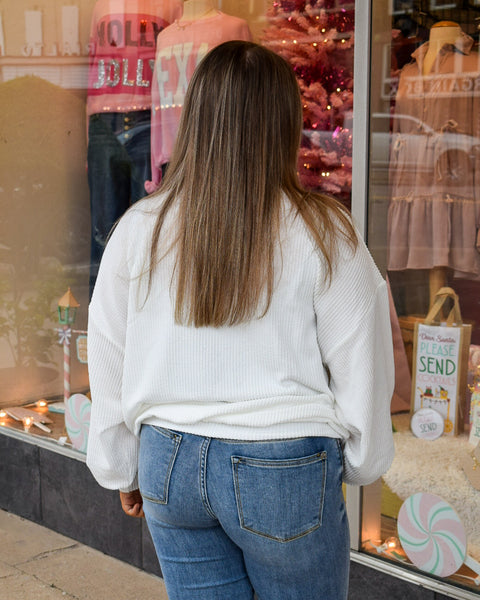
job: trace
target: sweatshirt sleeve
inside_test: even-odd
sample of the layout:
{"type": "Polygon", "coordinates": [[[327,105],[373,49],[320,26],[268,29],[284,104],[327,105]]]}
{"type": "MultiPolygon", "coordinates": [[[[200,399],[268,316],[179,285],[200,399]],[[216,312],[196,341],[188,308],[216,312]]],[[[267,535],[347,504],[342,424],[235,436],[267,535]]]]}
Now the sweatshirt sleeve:
{"type": "Polygon", "coordinates": [[[393,459],[394,451],[390,407],[394,386],[394,373],[393,350],[387,286],[377,269],[363,241],[359,240],[356,252],[345,246],[329,287],[320,282],[315,297],[318,341],[324,362],[330,374],[330,388],[334,397],[335,409],[338,419],[350,434],[345,443],[345,464],[344,481],[350,484],[365,485],[374,481],[387,471],[393,459]]]}
{"type": "Polygon", "coordinates": [[[130,491],[137,488],[138,439],[127,427],[124,421],[122,406],[122,384],[126,330],[128,313],[129,273],[127,262],[128,232],[128,224],[130,220],[127,216],[120,221],[107,244],[101,263],[98,276],[89,308],[88,329],[88,365],[92,402],[92,409],[87,454],[87,465],[97,481],[102,487],[124,491],[130,491]]]}

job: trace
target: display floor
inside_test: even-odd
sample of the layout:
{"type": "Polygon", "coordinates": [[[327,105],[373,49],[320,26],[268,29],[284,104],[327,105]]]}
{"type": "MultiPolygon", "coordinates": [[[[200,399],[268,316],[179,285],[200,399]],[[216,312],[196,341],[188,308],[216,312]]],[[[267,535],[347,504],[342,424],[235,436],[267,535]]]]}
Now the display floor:
{"type": "MultiPolygon", "coordinates": [[[[401,506],[408,497],[419,492],[429,493],[439,496],[453,507],[461,519],[467,534],[468,544],[467,555],[478,561],[480,560],[480,492],[472,486],[463,471],[461,465],[462,458],[470,453],[472,449],[465,434],[458,436],[445,436],[433,441],[419,439],[412,434],[409,427],[410,413],[403,413],[393,416],[394,428],[395,458],[389,471],[383,476],[381,506],[381,541],[386,540],[392,536],[397,537],[397,517],[401,506]]],[[[474,584],[473,580],[479,575],[464,565],[455,573],[447,579],[480,595],[480,587],[474,584]]],[[[401,547],[383,554],[394,562],[411,565],[401,547]]],[[[378,556],[377,549],[369,542],[365,542],[363,550],[378,556]]]]}
{"type": "Polygon", "coordinates": [[[433,441],[416,438],[405,425],[405,420],[409,420],[409,415],[402,415],[396,422],[397,431],[394,435],[395,457],[391,467],[383,478],[388,487],[402,501],[411,495],[420,492],[427,492],[441,497],[454,508],[462,520],[468,535],[468,552],[475,560],[480,560],[480,492],[471,485],[461,466],[462,459],[470,454],[472,448],[468,443],[468,435],[450,436],[445,435],[433,441]]]}
{"type": "MultiPolygon", "coordinates": [[[[23,419],[18,420],[9,414],[9,408],[20,408],[6,405],[0,409],[0,426],[17,431],[21,431],[34,438],[39,438],[50,441],[54,444],[59,444],[66,447],[72,447],[65,425],[65,416],[63,412],[54,412],[44,407],[39,407],[37,403],[22,405],[21,408],[35,413],[43,422],[43,428],[34,424],[29,425],[26,432],[23,419]]],[[[59,398],[56,404],[64,398],[59,398]]],[[[13,410],[12,414],[16,414],[13,410]]]]}
{"type": "Polygon", "coordinates": [[[461,463],[464,456],[468,456],[472,449],[468,442],[468,436],[464,435],[455,438],[444,436],[433,442],[416,438],[409,432],[398,432],[394,435],[395,449],[395,458],[391,468],[384,477],[385,482],[396,495],[403,500],[415,493],[426,492],[440,496],[453,507],[460,517],[468,534],[468,552],[474,558],[480,561],[480,492],[473,487],[462,470],[461,463]]]}

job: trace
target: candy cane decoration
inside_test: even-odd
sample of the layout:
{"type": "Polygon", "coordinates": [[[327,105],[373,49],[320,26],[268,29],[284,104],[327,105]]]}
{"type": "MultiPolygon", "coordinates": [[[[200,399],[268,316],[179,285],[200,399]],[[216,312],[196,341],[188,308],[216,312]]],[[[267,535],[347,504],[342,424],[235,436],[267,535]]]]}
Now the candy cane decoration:
{"type": "Polygon", "coordinates": [[[69,338],[66,336],[63,344],[64,356],[64,402],[70,397],[70,349],[69,338]]]}
{"type": "Polygon", "coordinates": [[[65,326],[61,329],[57,329],[59,336],[59,343],[63,345],[63,356],[64,378],[64,402],[70,397],[71,387],[71,381],[70,374],[71,370],[70,365],[70,341],[73,333],[80,334],[86,334],[87,332],[83,330],[72,330],[69,326],[65,326]]]}
{"type": "Polygon", "coordinates": [[[68,399],[70,395],[70,341],[72,332],[71,327],[65,326],[61,329],[57,330],[59,333],[59,341],[63,346],[63,356],[64,378],[64,402],[68,399]]]}

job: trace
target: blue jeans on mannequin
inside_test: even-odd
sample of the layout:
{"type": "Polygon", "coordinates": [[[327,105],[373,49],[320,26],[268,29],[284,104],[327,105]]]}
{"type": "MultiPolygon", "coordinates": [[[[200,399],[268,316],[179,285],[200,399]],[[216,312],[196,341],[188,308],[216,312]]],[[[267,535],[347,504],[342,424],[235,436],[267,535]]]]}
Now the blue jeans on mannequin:
{"type": "Polygon", "coordinates": [[[92,293],[100,262],[109,232],[115,223],[132,204],[146,195],[144,183],[151,178],[150,149],[150,133],[151,111],[142,111],[102,113],[91,115],[89,119],[89,138],[87,159],[88,167],[88,181],[90,190],[91,232],[90,297],[92,293]]]}
{"type": "Polygon", "coordinates": [[[343,600],[347,598],[349,560],[349,531],[342,489],[343,455],[340,440],[316,437],[271,441],[247,442],[209,438],[169,430],[144,424],[140,434],[139,485],[144,501],[144,510],[159,560],[170,600],[253,600],[255,592],[259,600],[343,600]]]}

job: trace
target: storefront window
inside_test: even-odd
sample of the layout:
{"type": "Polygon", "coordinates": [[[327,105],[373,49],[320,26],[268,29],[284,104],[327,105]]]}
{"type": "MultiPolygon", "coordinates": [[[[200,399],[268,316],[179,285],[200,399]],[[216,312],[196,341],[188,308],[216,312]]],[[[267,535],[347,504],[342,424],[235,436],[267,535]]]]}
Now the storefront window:
{"type": "Polygon", "coordinates": [[[105,0],[14,2],[0,0],[0,138],[1,150],[0,225],[0,427],[13,431],[85,452],[90,408],[87,362],[87,310],[107,235],[114,223],[132,203],[157,190],[169,161],[186,87],[196,65],[210,48],[230,39],[249,39],[267,45],[290,61],[300,84],[304,106],[304,131],[299,162],[300,178],[307,187],[328,192],[350,205],[352,158],[354,3],[346,0],[105,0]]]}
{"type": "Polygon", "coordinates": [[[371,125],[368,220],[368,243],[377,263],[389,279],[394,308],[392,321],[396,347],[397,385],[392,407],[396,454],[393,465],[372,494],[382,506],[366,512],[362,543],[365,551],[476,592],[480,594],[480,482],[477,471],[480,435],[479,405],[480,360],[480,248],[478,232],[480,221],[480,56],[478,52],[478,28],[480,9],[476,2],[464,3],[415,0],[408,2],[373,2],[372,13],[371,125]]]}
{"type": "MultiPolygon", "coordinates": [[[[157,190],[168,164],[186,87],[196,65],[210,48],[228,39],[249,39],[267,45],[290,61],[299,81],[304,109],[304,128],[297,171],[305,187],[330,193],[350,207],[352,186],[354,2],[347,0],[36,0],[0,1],[0,429],[85,455],[90,407],[87,365],[87,310],[108,230],[132,203],[157,190]]],[[[436,0],[373,0],[367,243],[381,271],[388,276],[392,298],[392,325],[396,347],[397,382],[392,407],[396,457],[391,469],[380,482],[366,489],[361,545],[363,552],[480,594],[480,450],[480,200],[480,56],[478,52],[479,1],[436,0]],[[441,288],[450,288],[432,321],[458,330],[418,345],[424,322],[441,288]],[[455,525],[455,537],[446,526],[434,535],[419,525],[419,513],[436,509],[455,525]],[[407,519],[421,537],[408,547],[405,530],[407,519]],[[424,551],[420,559],[410,547],[418,542],[424,551]],[[464,326],[459,334],[459,314],[464,326]]]]}

